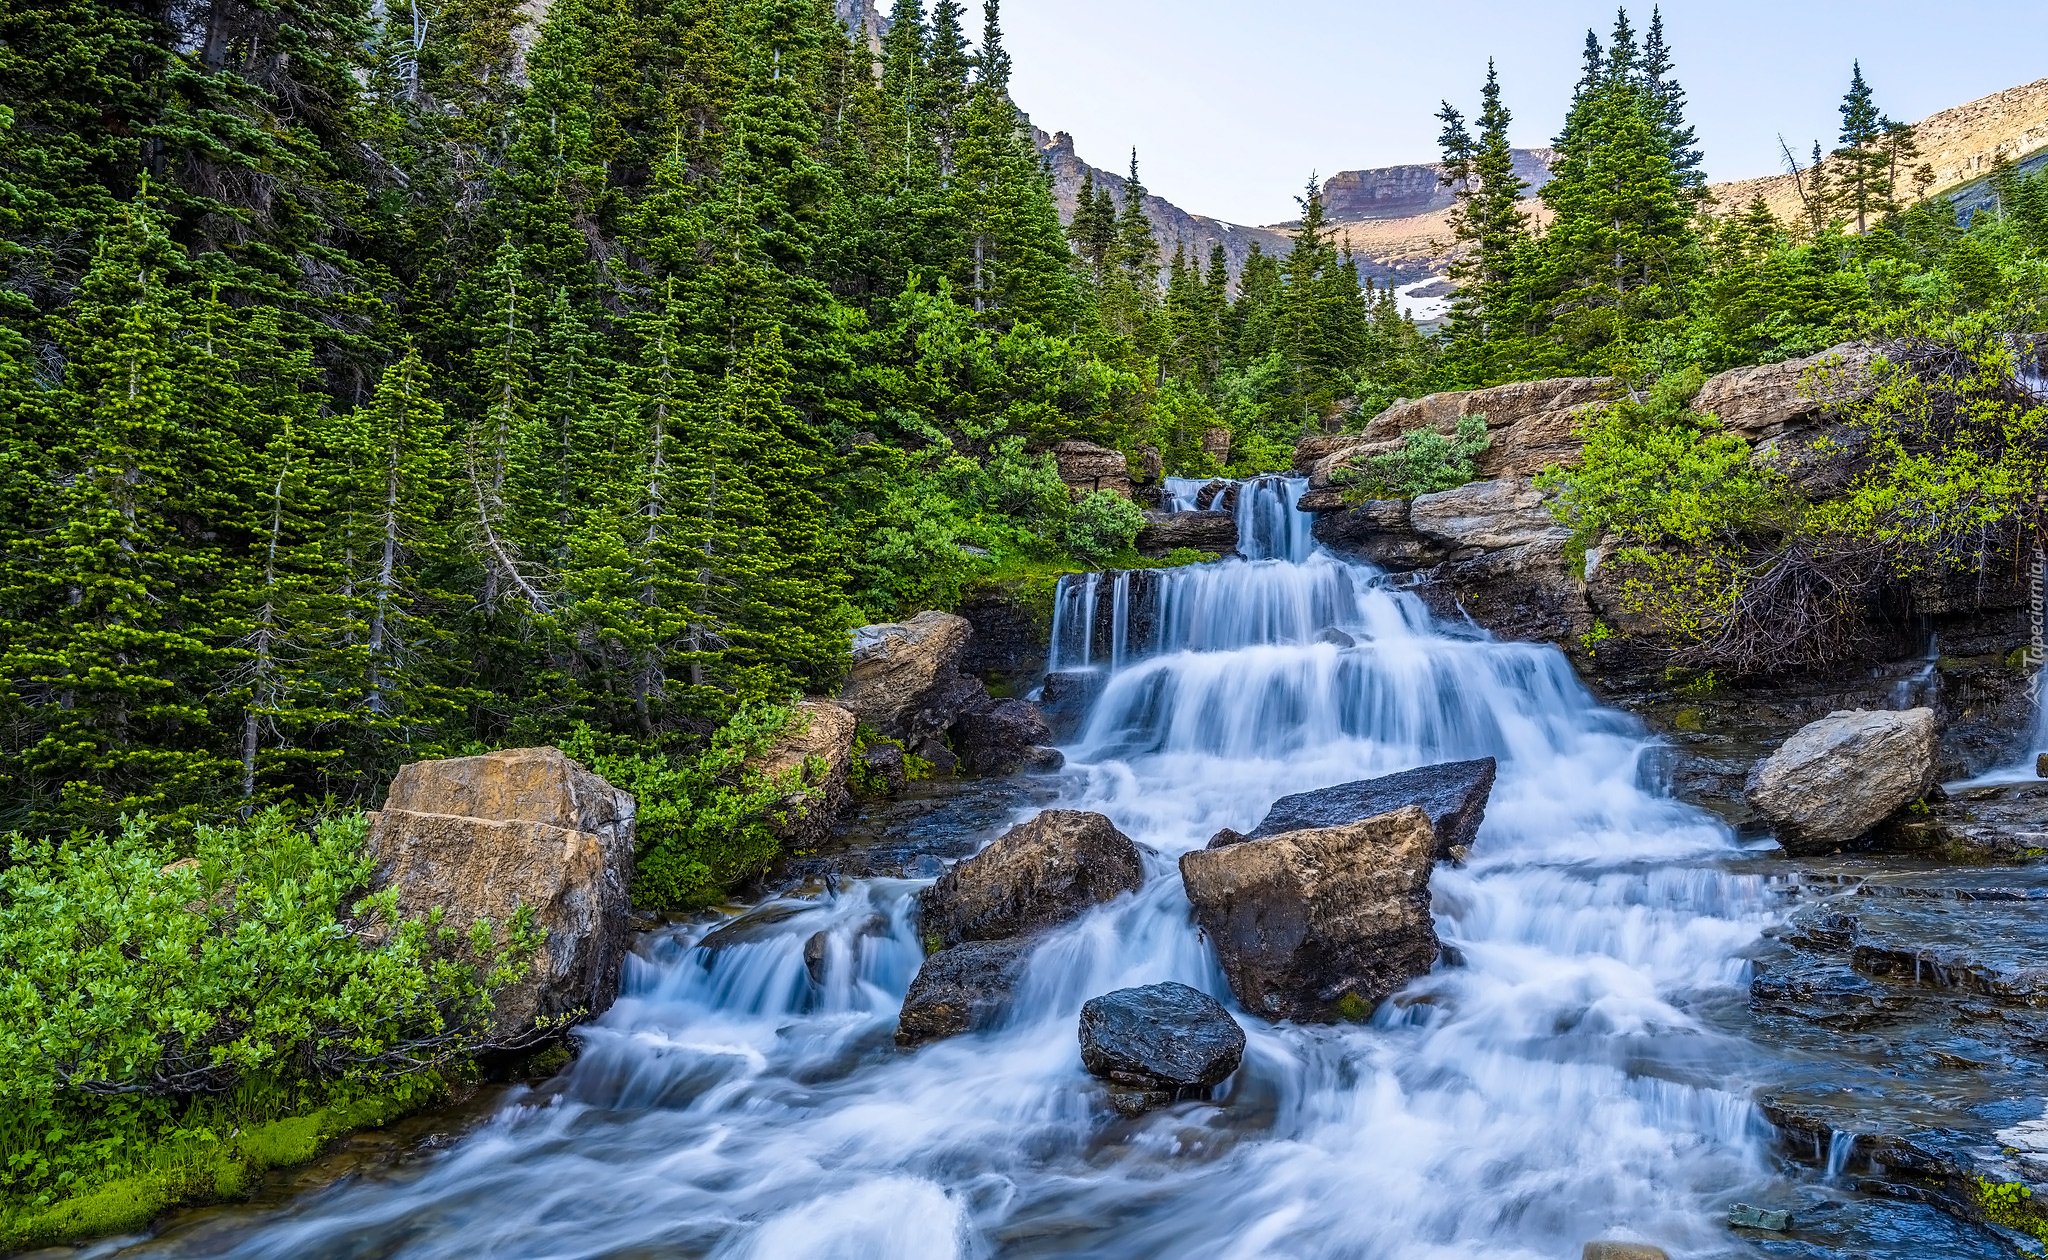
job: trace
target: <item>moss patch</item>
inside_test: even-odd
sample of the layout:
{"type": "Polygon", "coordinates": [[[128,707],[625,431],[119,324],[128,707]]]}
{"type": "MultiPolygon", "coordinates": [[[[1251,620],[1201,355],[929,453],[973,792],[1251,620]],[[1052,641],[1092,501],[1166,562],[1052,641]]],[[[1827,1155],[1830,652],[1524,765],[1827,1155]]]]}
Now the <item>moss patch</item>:
{"type": "Polygon", "coordinates": [[[263,1171],[310,1161],[333,1139],[355,1130],[382,1126],[435,1100],[440,1091],[410,1088],[235,1129],[224,1139],[185,1138],[137,1153],[120,1175],[111,1175],[51,1204],[0,1199],[0,1248],[17,1249],[75,1241],[139,1229],[172,1207],[238,1198],[249,1192],[263,1171]]]}

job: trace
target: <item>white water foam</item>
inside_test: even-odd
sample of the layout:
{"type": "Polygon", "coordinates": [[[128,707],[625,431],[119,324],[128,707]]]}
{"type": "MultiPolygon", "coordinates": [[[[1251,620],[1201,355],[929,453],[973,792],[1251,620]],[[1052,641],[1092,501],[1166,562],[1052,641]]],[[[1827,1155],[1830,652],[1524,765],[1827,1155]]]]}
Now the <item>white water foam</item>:
{"type": "Polygon", "coordinates": [[[745,1257],[756,1260],[1012,1257],[1560,1258],[1594,1237],[1644,1237],[1682,1256],[1725,1252],[1725,1204],[1771,1177],[1763,1126],[1734,1067],[1745,1055],[1691,1012],[1746,979],[1744,953],[1774,914],[1761,878],[1719,869],[1734,843],[1724,826],[1660,793],[1644,772],[1646,741],[1630,720],[1595,706],[1558,652],[1434,627],[1418,601],[1309,543],[1291,506],[1301,484],[1270,479],[1239,494],[1251,554],[1273,554],[1159,574],[1158,617],[1144,642],[1093,646],[1096,663],[1118,662],[1070,752],[1061,805],[1102,811],[1153,852],[1146,887],[1043,937],[999,1027],[901,1053],[891,1043],[897,1007],[920,959],[909,880],[853,882],[715,953],[695,946],[699,929],[658,937],[627,963],[620,1001],[590,1028],[559,1098],[521,1101],[408,1177],[346,1185],[261,1220],[223,1252],[139,1251],[253,1257],[745,1257]],[[1119,1120],[1079,1064],[1075,1022],[1086,998],[1122,986],[1177,979],[1232,1002],[1211,950],[1192,926],[1174,860],[1222,826],[1251,827],[1278,795],[1436,761],[1497,756],[1501,776],[1469,863],[1432,878],[1446,960],[1358,1026],[1276,1026],[1246,1015],[1247,1062],[1212,1101],[1119,1120]],[[822,984],[805,969],[804,942],[825,933],[822,984]]]}

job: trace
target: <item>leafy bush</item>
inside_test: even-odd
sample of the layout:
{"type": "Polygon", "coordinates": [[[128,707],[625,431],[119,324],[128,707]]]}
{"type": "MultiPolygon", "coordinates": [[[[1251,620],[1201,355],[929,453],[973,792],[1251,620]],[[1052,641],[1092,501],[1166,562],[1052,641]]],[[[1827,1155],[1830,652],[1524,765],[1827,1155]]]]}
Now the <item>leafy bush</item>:
{"type": "Polygon", "coordinates": [[[803,770],[769,778],[747,764],[767,751],[788,728],[796,712],[789,704],[744,703],[698,754],[680,756],[600,733],[581,723],[562,745],[563,751],[638,799],[637,848],[633,898],[638,905],[693,907],[713,903],[739,881],[760,874],[780,851],[777,829],[788,821],[788,812],[804,810],[802,775],[822,774],[824,765],[813,757],[803,770]]]}
{"type": "Polygon", "coordinates": [[[1456,488],[1475,479],[1475,457],[1492,445],[1483,414],[1460,417],[1450,437],[1425,427],[1405,433],[1398,449],[1365,458],[1356,467],[1338,470],[1331,480],[1342,488],[1346,502],[1356,503],[1374,499],[1404,498],[1456,488]]]}
{"type": "Polygon", "coordinates": [[[397,919],[394,890],[358,899],[372,874],[361,813],[325,817],[303,827],[281,810],[269,810],[242,826],[196,828],[182,860],[151,819],[130,818],[117,835],[12,841],[12,865],[0,873],[0,1173],[11,1206],[45,1203],[133,1169],[187,1164],[250,1123],[433,1091],[443,1073],[493,1043],[492,995],[522,974],[540,937],[524,909],[495,942],[492,924],[397,919]]]}
{"type": "Polygon", "coordinates": [[[1616,535],[1636,561],[1647,562],[1644,549],[1670,543],[1689,548],[1742,548],[1743,537],[1770,523],[1782,524],[1793,503],[1781,477],[1752,463],[1748,445],[1713,417],[1692,412],[1688,404],[1702,383],[1694,369],[1662,378],[1642,402],[1622,398],[1594,414],[1576,430],[1585,443],[1576,466],[1546,468],[1534,481],[1548,495],[1550,512],[1573,530],[1565,552],[1572,567],[1582,567],[1587,549],[1605,535],[1616,535]]]}
{"type": "Polygon", "coordinates": [[[1129,500],[1111,492],[1098,490],[1076,503],[1066,528],[1064,540],[1068,550],[1085,563],[1098,564],[1134,547],[1136,534],[1144,523],[1142,510],[1129,500]]]}

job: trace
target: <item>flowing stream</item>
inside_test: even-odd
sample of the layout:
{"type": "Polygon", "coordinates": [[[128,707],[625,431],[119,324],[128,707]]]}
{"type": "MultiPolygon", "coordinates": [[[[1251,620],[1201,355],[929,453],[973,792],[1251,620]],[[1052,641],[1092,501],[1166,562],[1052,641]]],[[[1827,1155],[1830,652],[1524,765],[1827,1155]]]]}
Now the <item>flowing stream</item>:
{"type": "MultiPolygon", "coordinates": [[[[1664,795],[1649,775],[1649,743],[1630,719],[1595,705],[1559,652],[1432,621],[1418,601],[1310,542],[1296,481],[1263,478],[1236,496],[1246,558],[1164,572],[1150,632],[1082,646],[1071,660],[1107,673],[1057,781],[1062,806],[1102,811],[1153,853],[1147,887],[1044,937],[1001,1027],[906,1053],[891,1043],[897,1008],[922,956],[910,912],[918,880],[867,880],[777,907],[743,943],[706,952],[700,925],[657,936],[628,961],[619,1002],[581,1035],[582,1055],[550,1090],[520,1096],[452,1149],[401,1175],[346,1182],[195,1246],[166,1239],[122,1254],[264,1257],[727,1257],[912,1260],[964,1257],[1537,1257],[1564,1260],[1594,1237],[1648,1239],[1679,1256],[1755,1254],[1725,1229],[1728,1203],[1785,1188],[1746,1074],[1758,1052],[1704,1012],[1740,1004],[1751,946],[1781,912],[1764,875],[1749,873],[1727,828],[1664,795]],[[1500,776],[1469,863],[1432,879],[1445,960],[1359,1026],[1278,1027],[1239,1013],[1251,1039],[1245,1064],[1216,1097],[1124,1121],[1079,1063],[1076,1022],[1085,999],[1118,987],[1176,979],[1236,1004],[1190,918],[1174,859],[1225,825],[1249,830],[1279,795],[1440,760],[1497,756],[1500,776]],[[821,983],[806,972],[804,941],[823,930],[828,942],[821,983]]],[[[1080,593],[1062,592],[1062,632],[1072,635],[1080,593]]]]}

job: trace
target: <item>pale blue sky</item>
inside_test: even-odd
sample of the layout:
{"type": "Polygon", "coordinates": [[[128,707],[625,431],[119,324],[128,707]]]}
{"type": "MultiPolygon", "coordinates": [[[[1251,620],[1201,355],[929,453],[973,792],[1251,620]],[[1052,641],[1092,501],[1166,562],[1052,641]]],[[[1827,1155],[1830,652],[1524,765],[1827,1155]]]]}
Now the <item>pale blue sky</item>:
{"type": "MultiPolygon", "coordinates": [[[[1531,3],[1344,0],[1007,0],[1002,23],[1016,65],[1012,94],[1042,128],[1073,132],[1083,159],[1120,170],[1135,143],[1149,188],[1188,210],[1248,224],[1286,219],[1308,174],[1434,159],[1439,98],[1472,111],[1489,56],[1498,61],[1517,145],[1545,144],[1562,119],[1588,25],[1605,34],[1613,23],[1612,0],[1531,3]]],[[[1817,138],[1831,144],[1852,59],[1860,58],[1882,109],[1907,120],[2048,75],[2048,0],[1944,3],[1939,0],[1668,0],[1662,11],[1713,179],[1775,173],[1779,131],[1802,152],[1817,138]]],[[[1650,5],[1628,6],[1638,31],[1648,22],[1650,5]]],[[[979,30],[978,4],[968,0],[969,20],[979,30]]]]}

